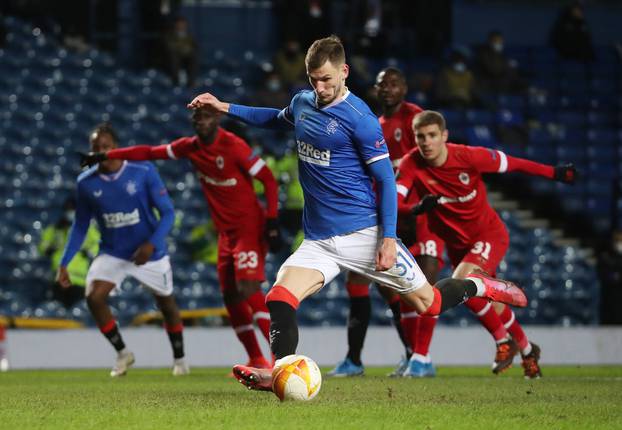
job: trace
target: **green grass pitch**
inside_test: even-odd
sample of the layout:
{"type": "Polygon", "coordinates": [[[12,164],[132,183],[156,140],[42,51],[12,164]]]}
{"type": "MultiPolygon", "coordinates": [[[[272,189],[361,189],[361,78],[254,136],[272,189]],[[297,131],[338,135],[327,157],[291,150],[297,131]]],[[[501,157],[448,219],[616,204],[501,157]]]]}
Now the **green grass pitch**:
{"type": "Polygon", "coordinates": [[[113,380],[105,370],[13,371],[0,375],[0,429],[168,429],[314,429],[545,429],[622,429],[622,367],[544,367],[545,378],[535,381],[525,381],[519,369],[511,369],[506,375],[494,376],[485,368],[441,367],[436,378],[421,380],[392,379],[384,376],[390,369],[369,368],[365,377],[342,379],[324,379],[321,392],[312,402],[280,403],[274,394],[248,391],[227,375],[228,369],[212,368],[192,369],[192,375],[174,378],[165,369],[131,370],[126,377],[113,380]]]}

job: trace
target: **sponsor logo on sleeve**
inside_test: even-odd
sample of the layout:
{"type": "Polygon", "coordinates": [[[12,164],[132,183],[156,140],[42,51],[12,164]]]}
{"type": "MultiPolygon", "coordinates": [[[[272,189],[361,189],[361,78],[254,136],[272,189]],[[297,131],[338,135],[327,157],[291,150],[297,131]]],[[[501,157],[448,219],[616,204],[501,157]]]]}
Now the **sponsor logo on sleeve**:
{"type": "Polygon", "coordinates": [[[386,142],[384,138],[383,139],[377,140],[374,145],[376,149],[377,148],[381,148],[384,144],[385,146],[386,142]]]}
{"type": "Polygon", "coordinates": [[[221,171],[224,167],[224,158],[220,155],[216,157],[216,164],[217,166],[221,171]]]}
{"type": "Polygon", "coordinates": [[[140,215],[137,208],[133,211],[127,213],[123,212],[105,213],[102,215],[104,220],[105,226],[108,228],[119,228],[134,225],[140,223],[140,215]]]}
{"type": "Polygon", "coordinates": [[[330,150],[321,150],[317,149],[311,144],[298,140],[297,143],[298,155],[300,160],[313,164],[324,166],[330,166],[330,162],[331,154],[330,150]]]}

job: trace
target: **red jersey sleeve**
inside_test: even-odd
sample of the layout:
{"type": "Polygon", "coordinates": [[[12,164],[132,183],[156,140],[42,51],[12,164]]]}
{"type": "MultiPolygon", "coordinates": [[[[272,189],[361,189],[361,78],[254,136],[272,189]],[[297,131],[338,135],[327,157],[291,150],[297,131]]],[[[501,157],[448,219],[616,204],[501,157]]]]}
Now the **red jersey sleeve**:
{"type": "Polygon", "coordinates": [[[542,176],[551,179],[554,177],[554,167],[529,160],[516,157],[508,156],[504,152],[487,148],[479,147],[469,147],[470,163],[479,171],[483,173],[490,173],[520,172],[538,176],[542,176]]]}
{"type": "Polygon", "coordinates": [[[185,137],[176,140],[166,145],[166,151],[169,159],[174,159],[182,158],[186,157],[197,149],[197,142],[192,138],[185,137]]]}
{"type": "MultiPolygon", "coordinates": [[[[398,196],[398,212],[401,213],[409,212],[412,207],[405,203],[406,198],[416,192],[414,185],[416,165],[410,153],[407,153],[402,159],[396,173],[396,185],[398,196]]],[[[412,201],[412,198],[408,200],[412,201]]]]}
{"type": "Polygon", "coordinates": [[[112,159],[120,159],[136,161],[166,159],[176,159],[183,156],[197,148],[191,138],[181,138],[170,144],[154,146],[146,145],[139,145],[122,148],[118,148],[111,150],[106,153],[107,158],[112,159]]]}

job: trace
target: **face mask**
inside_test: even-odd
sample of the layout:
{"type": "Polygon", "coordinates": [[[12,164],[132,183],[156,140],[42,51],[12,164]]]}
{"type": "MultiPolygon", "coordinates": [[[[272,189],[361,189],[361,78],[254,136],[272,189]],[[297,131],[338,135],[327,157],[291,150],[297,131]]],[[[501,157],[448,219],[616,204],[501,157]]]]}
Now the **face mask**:
{"type": "Polygon", "coordinates": [[[614,244],[614,248],[617,254],[622,254],[622,242],[618,242],[614,244]]]}
{"type": "Polygon", "coordinates": [[[466,66],[464,63],[460,62],[453,64],[454,71],[461,73],[465,71],[466,70],[466,66]]]}
{"type": "Polygon", "coordinates": [[[502,52],[504,47],[503,43],[497,42],[498,43],[493,43],[491,46],[493,50],[494,51],[498,53],[502,52]]]}

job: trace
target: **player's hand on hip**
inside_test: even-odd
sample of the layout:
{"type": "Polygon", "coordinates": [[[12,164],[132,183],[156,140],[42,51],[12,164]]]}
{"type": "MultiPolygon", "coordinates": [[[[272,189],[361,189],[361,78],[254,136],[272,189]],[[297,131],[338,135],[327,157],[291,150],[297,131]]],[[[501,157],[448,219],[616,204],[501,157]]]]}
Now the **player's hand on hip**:
{"type": "Polygon", "coordinates": [[[56,282],[63,288],[67,288],[72,286],[69,274],[66,267],[62,266],[61,265],[58,269],[56,276],[56,282]]]}
{"type": "Polygon", "coordinates": [[[280,232],[279,226],[278,219],[274,218],[269,218],[266,220],[265,231],[265,237],[268,244],[269,251],[273,253],[278,252],[282,248],[283,244],[280,232]]]}
{"type": "Polygon", "coordinates": [[[85,153],[81,152],[77,152],[80,157],[80,167],[89,167],[107,159],[106,153],[93,152],[85,153]]]}
{"type": "Polygon", "coordinates": [[[191,109],[206,108],[215,113],[227,113],[229,109],[229,103],[222,102],[216,97],[210,93],[204,93],[195,97],[187,106],[187,107],[191,109]]]}
{"type": "Polygon", "coordinates": [[[577,171],[575,167],[571,162],[566,164],[559,165],[554,168],[554,180],[569,184],[574,184],[577,178],[577,171]]]}
{"type": "Polygon", "coordinates": [[[148,262],[152,255],[155,249],[154,245],[150,242],[146,242],[139,246],[132,256],[131,260],[134,264],[138,265],[142,265],[148,262]]]}
{"type": "Polygon", "coordinates": [[[413,208],[410,212],[415,216],[430,212],[438,205],[441,196],[437,195],[428,194],[423,197],[413,208]]]}
{"type": "Polygon", "coordinates": [[[392,238],[383,238],[381,245],[377,253],[376,258],[376,270],[383,271],[391,269],[396,263],[397,252],[397,248],[396,239],[392,238]]]}

